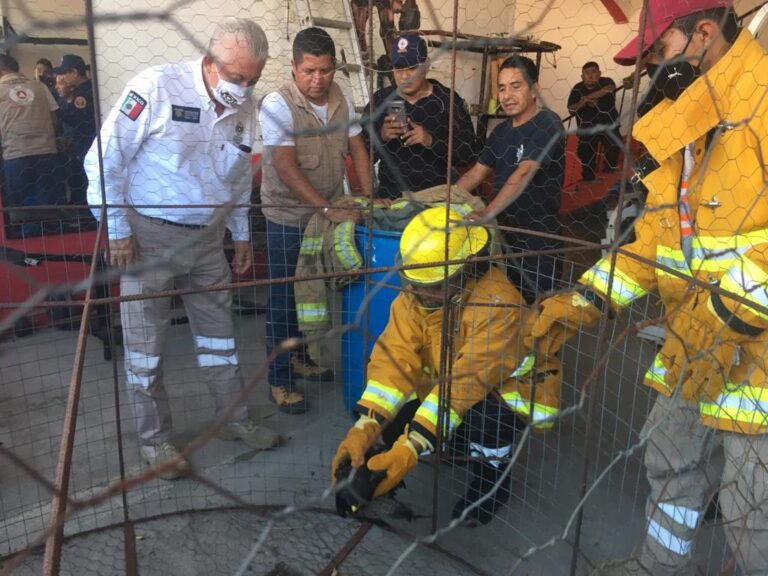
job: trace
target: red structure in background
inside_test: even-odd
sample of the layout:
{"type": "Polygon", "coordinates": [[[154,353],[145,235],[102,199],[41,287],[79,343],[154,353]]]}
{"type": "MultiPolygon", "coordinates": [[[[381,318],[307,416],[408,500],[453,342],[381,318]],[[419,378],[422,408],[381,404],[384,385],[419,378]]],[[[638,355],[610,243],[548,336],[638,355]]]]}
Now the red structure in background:
{"type": "MultiPolygon", "coordinates": [[[[0,323],[12,314],[16,307],[27,301],[41,289],[50,286],[76,285],[88,277],[93,252],[97,236],[96,230],[49,233],[43,235],[20,238],[8,237],[8,215],[3,212],[0,218],[0,323]]],[[[601,200],[619,179],[619,173],[600,173],[597,180],[586,183],[581,181],[581,167],[576,152],[576,136],[570,135],[567,142],[565,184],[562,199],[561,213],[567,214],[601,200]]],[[[244,276],[233,275],[233,282],[266,278],[266,252],[258,249],[254,252],[254,268],[244,276]]],[[[29,317],[36,326],[47,325],[50,315],[46,307],[37,307],[29,317]]],[[[353,191],[360,191],[359,182],[350,158],[346,162],[350,185],[353,191]]],[[[258,153],[253,158],[255,188],[261,185],[260,157],[258,153]]],[[[479,193],[488,199],[492,193],[493,181],[492,177],[483,183],[479,193]]],[[[109,292],[114,296],[119,295],[119,283],[116,278],[111,284],[109,292]]],[[[69,295],[69,299],[81,299],[84,294],[80,291],[69,295]]],[[[61,215],[65,218],[67,213],[62,208],[61,215]]]]}
{"type": "Polygon", "coordinates": [[[598,169],[595,180],[586,182],[582,180],[582,169],[581,162],[576,152],[577,144],[577,135],[571,134],[566,137],[566,167],[560,213],[567,214],[595,203],[606,197],[611,189],[620,179],[620,171],[608,173],[601,170],[604,160],[601,154],[598,158],[598,169]]]}
{"type": "MultiPolygon", "coordinates": [[[[9,220],[7,212],[0,212],[0,305],[0,322],[9,317],[19,305],[25,302],[35,294],[49,286],[75,285],[88,277],[97,234],[96,230],[50,233],[28,237],[14,238],[8,233],[9,220]]],[[[27,315],[27,323],[32,322],[30,327],[45,325],[49,319],[48,309],[44,307],[36,307],[32,313],[27,315]]],[[[67,295],[66,299],[78,299],[84,296],[83,290],[67,295]]],[[[61,216],[67,219],[67,212],[62,209],[61,216]]]]}

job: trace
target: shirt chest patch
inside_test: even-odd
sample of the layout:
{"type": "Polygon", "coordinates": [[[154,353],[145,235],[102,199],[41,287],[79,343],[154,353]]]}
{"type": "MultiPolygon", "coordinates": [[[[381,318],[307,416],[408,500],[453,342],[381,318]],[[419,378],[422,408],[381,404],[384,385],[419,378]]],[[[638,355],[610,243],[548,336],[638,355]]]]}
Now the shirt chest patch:
{"type": "Polygon", "coordinates": [[[172,121],[181,122],[200,124],[201,109],[200,108],[172,105],[172,121]]]}
{"type": "Polygon", "coordinates": [[[243,140],[244,126],[242,121],[238,121],[235,128],[235,133],[233,137],[233,142],[237,145],[242,144],[243,140]]]}

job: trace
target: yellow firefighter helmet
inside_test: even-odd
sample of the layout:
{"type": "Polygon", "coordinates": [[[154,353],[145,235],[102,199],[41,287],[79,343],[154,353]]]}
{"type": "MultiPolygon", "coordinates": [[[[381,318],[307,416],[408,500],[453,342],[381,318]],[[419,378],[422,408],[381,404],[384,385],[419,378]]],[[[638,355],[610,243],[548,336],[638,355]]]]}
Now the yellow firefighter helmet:
{"type": "Polygon", "coordinates": [[[437,284],[454,275],[464,267],[464,260],[482,251],[488,243],[489,237],[488,231],[483,226],[462,224],[464,217],[456,210],[443,207],[436,207],[425,210],[414,217],[405,228],[400,240],[400,257],[404,266],[441,262],[434,266],[402,270],[402,274],[409,283],[427,286],[437,284]],[[446,267],[446,246],[448,263],[446,267]]]}

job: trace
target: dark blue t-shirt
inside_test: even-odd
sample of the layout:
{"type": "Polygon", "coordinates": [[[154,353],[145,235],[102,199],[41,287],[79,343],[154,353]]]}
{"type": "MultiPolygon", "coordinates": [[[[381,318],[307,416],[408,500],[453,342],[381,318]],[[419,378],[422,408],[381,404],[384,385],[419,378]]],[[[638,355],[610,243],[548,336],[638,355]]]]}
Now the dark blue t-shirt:
{"type": "Polygon", "coordinates": [[[529,121],[515,128],[510,121],[505,121],[493,130],[479,158],[480,163],[495,170],[494,198],[523,160],[532,160],[540,163],[540,167],[519,197],[505,209],[504,214],[510,217],[522,227],[535,230],[556,232],[560,229],[557,216],[560,206],[565,166],[565,134],[559,117],[552,110],[542,109],[529,121]]]}

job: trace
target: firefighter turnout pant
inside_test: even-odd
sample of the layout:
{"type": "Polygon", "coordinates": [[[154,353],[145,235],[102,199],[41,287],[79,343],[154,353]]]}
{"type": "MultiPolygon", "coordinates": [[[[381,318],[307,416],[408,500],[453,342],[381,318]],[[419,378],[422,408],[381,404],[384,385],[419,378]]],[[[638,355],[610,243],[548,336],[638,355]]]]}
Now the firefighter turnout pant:
{"type": "Polygon", "coordinates": [[[721,431],[700,424],[698,406],[675,397],[659,395],[643,428],[642,437],[647,437],[645,464],[651,492],[646,508],[647,530],[639,561],[649,573],[660,576],[679,573],[690,561],[696,536],[708,505],[714,494],[719,491],[719,503],[723,519],[723,527],[731,551],[744,576],[768,575],[768,438],[764,435],[750,435],[721,431]]]}
{"type": "MultiPolygon", "coordinates": [[[[134,275],[123,275],[121,282],[121,296],[151,295],[171,289],[192,289],[230,282],[230,268],[223,251],[224,225],[191,228],[143,216],[131,210],[129,219],[137,252],[138,272],[134,275]]],[[[140,444],[150,445],[170,440],[171,414],[163,379],[163,350],[171,317],[171,297],[160,297],[121,302],[121,317],[125,354],[126,385],[140,444]]],[[[232,403],[241,390],[242,381],[235,344],[230,291],[223,290],[185,294],[182,299],[193,337],[198,367],[214,398],[217,415],[232,403]]],[[[237,407],[229,421],[236,422],[247,419],[247,408],[242,405],[237,407]]]]}

